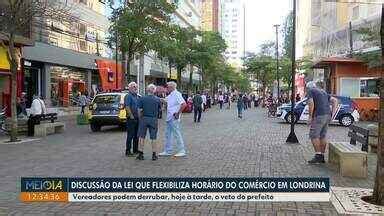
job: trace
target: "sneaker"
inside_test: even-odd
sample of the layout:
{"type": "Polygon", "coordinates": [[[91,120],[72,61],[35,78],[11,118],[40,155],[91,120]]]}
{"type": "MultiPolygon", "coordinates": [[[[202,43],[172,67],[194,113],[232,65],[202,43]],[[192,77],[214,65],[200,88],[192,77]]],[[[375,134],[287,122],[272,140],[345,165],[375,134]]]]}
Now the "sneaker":
{"type": "Polygon", "coordinates": [[[130,151],[126,151],[125,156],[130,157],[134,156],[133,155],[130,151]]]}
{"type": "Polygon", "coordinates": [[[158,160],[158,156],[154,153],[152,155],[152,160],[154,161],[158,160]]]}
{"type": "Polygon", "coordinates": [[[144,157],[142,153],[139,153],[136,158],[136,160],[144,160],[144,157]]]}
{"type": "Polygon", "coordinates": [[[178,152],[180,153],[177,153],[173,156],[176,157],[182,157],[186,156],[186,153],[182,152],[178,152]]]}
{"type": "Polygon", "coordinates": [[[168,153],[164,151],[164,152],[159,153],[158,155],[161,156],[170,156],[172,155],[168,153]]]}
{"type": "Polygon", "coordinates": [[[312,159],[307,162],[310,164],[316,164],[325,163],[324,156],[325,155],[322,155],[316,154],[312,159]]]}

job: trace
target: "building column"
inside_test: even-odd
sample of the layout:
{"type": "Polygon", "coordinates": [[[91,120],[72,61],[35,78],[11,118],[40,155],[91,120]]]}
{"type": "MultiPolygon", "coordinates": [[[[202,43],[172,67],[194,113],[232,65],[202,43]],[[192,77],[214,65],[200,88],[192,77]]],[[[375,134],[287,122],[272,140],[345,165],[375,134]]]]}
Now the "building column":
{"type": "Polygon", "coordinates": [[[90,70],[88,70],[86,71],[87,75],[87,89],[88,95],[91,95],[92,91],[92,72],[94,71],[90,70]]]}
{"type": "Polygon", "coordinates": [[[42,79],[42,95],[45,99],[45,102],[47,106],[51,106],[51,78],[50,67],[52,67],[48,64],[44,64],[43,68],[42,79]]]}

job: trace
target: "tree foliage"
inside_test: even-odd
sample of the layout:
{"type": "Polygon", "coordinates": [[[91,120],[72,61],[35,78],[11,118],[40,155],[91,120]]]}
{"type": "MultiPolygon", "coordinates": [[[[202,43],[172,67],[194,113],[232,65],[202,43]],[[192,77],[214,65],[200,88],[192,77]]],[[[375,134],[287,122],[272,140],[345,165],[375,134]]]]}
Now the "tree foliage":
{"type": "Polygon", "coordinates": [[[11,80],[11,86],[15,87],[11,89],[11,124],[10,141],[12,142],[17,141],[17,116],[16,105],[17,95],[16,91],[17,81],[17,73],[20,57],[20,53],[16,46],[28,42],[28,38],[24,38],[26,34],[30,34],[34,24],[39,24],[46,21],[48,19],[53,20],[69,25],[77,19],[74,15],[70,13],[73,6],[61,1],[41,0],[11,0],[7,1],[0,1],[0,46],[6,50],[7,58],[10,64],[11,80]]]}
{"type": "MultiPolygon", "coordinates": [[[[365,45],[365,47],[380,47],[380,41],[381,39],[380,34],[380,30],[379,25],[372,25],[370,26],[362,27],[357,30],[356,31],[359,36],[361,40],[365,45]]],[[[382,62],[382,58],[380,50],[376,50],[372,51],[364,52],[361,51],[355,54],[355,57],[362,60],[363,61],[371,68],[373,67],[377,67],[381,66],[382,62]]]]}
{"type": "MultiPolygon", "coordinates": [[[[126,1],[117,8],[112,10],[112,13],[110,17],[111,25],[109,30],[111,35],[108,38],[108,42],[110,46],[119,46],[123,54],[124,59],[126,56],[127,66],[125,69],[126,74],[130,74],[130,63],[136,54],[143,54],[151,50],[155,50],[159,48],[158,41],[162,40],[169,32],[169,26],[171,15],[175,10],[174,5],[170,4],[165,0],[149,1],[151,0],[137,0],[135,1],[126,1]]],[[[113,8],[113,1],[110,1],[111,8],[113,8]]]]}

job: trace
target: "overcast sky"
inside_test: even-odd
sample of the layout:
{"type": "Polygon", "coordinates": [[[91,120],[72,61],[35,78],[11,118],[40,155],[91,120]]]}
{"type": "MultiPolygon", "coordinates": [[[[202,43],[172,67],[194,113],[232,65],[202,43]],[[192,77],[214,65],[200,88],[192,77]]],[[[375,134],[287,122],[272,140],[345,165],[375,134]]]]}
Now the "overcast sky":
{"type": "Polygon", "coordinates": [[[275,41],[276,37],[275,31],[274,24],[282,24],[286,15],[288,14],[291,9],[291,0],[245,0],[246,14],[246,51],[254,52],[258,50],[258,46],[264,42],[264,41],[271,40],[275,41]]]}

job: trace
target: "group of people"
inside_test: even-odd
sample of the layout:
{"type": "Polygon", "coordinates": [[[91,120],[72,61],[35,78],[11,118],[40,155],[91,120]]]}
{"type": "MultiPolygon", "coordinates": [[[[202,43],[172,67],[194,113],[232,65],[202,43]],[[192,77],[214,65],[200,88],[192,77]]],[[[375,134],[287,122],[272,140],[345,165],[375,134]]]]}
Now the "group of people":
{"type": "Polygon", "coordinates": [[[181,114],[186,105],[186,103],[182,95],[177,89],[177,84],[173,81],[167,83],[168,96],[164,98],[159,98],[156,94],[156,87],[153,83],[147,86],[147,95],[140,97],[137,92],[138,88],[136,83],[132,82],[128,84],[128,89],[129,93],[124,97],[124,104],[127,115],[127,134],[125,154],[127,157],[136,155],[136,159],[140,160],[144,160],[144,145],[147,132],[148,130],[149,132],[152,148],[152,160],[157,160],[159,156],[170,156],[181,157],[186,156],[186,151],[183,136],[181,130],[181,114]],[[164,102],[167,107],[166,125],[164,150],[160,153],[159,153],[157,141],[159,112],[161,112],[161,107],[164,102]],[[175,138],[177,145],[177,150],[174,155],[172,142],[175,138]]]}

